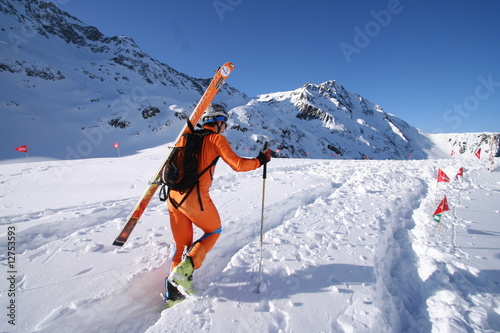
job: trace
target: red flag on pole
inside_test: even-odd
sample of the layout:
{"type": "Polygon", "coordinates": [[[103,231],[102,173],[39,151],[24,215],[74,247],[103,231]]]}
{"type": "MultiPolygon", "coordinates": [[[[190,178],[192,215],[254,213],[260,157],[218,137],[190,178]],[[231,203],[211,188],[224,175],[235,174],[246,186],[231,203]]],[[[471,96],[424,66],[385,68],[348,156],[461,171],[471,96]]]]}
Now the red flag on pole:
{"type": "Polygon", "coordinates": [[[438,171],[438,183],[441,182],[449,182],[450,180],[448,176],[440,169],[438,171]]]}
{"type": "Polygon", "coordinates": [[[15,148],[16,151],[27,153],[28,151],[27,145],[25,145],[15,148]]]}
{"type": "Polygon", "coordinates": [[[456,153],[454,152],[456,151],[452,150],[450,155],[452,156],[456,153]]]}
{"type": "Polygon", "coordinates": [[[449,211],[449,207],[447,202],[447,198],[446,195],[445,195],[442,201],[441,201],[433,215],[437,215],[442,213],[446,211],[449,211]]]}
{"type": "Polygon", "coordinates": [[[441,214],[446,211],[449,211],[449,207],[447,201],[446,195],[445,195],[442,201],[441,201],[433,215],[434,219],[436,222],[440,222],[441,218],[441,214]]]}
{"type": "Polygon", "coordinates": [[[480,159],[481,149],[480,147],[476,152],[475,155],[478,159],[480,159]]]}
{"type": "Polygon", "coordinates": [[[459,176],[463,177],[464,168],[462,167],[461,167],[455,177],[457,179],[459,179],[459,176]]]}

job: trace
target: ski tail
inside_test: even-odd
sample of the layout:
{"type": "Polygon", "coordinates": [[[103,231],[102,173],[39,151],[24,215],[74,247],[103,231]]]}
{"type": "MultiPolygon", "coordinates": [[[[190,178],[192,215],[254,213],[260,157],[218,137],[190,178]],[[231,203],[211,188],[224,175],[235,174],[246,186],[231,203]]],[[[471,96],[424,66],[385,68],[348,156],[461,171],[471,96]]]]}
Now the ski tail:
{"type": "MultiPolygon", "coordinates": [[[[120,233],[113,243],[116,246],[122,246],[125,244],[129,237],[159,186],[161,177],[161,171],[168,161],[172,152],[170,152],[163,161],[156,173],[152,178],[147,189],[138,201],[133,211],[128,217],[125,225],[120,233]]],[[[193,127],[197,124],[202,115],[217,93],[222,86],[226,78],[230,75],[234,68],[234,64],[227,62],[217,70],[211,82],[206,90],[189,118],[189,121],[193,127]]],[[[175,141],[176,144],[184,134],[190,131],[188,124],[185,124],[175,141]]]]}
{"type": "Polygon", "coordinates": [[[139,219],[131,217],[129,220],[130,223],[127,223],[117,238],[114,240],[113,245],[116,246],[123,246],[127,240],[131,232],[137,223],[139,219]]]}

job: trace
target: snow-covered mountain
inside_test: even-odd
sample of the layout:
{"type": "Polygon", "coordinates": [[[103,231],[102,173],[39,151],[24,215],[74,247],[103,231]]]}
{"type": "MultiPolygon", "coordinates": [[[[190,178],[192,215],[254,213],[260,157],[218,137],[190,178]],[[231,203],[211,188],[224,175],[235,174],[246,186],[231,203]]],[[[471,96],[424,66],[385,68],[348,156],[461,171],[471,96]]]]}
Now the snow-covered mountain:
{"type": "MultiPolygon", "coordinates": [[[[190,77],[152,58],[138,47],[132,39],[122,36],[104,37],[96,27],[87,26],[76,18],[58,8],[51,2],[23,1],[1,1],[0,6],[1,23],[0,32],[0,80],[2,87],[0,101],[2,146],[10,147],[7,152],[2,151],[2,158],[13,157],[11,150],[17,145],[28,144],[31,154],[59,158],[76,158],[116,154],[112,146],[118,140],[125,153],[171,141],[176,137],[180,127],[196,104],[210,80],[190,77]]],[[[216,101],[225,103],[229,108],[246,103],[249,99],[244,94],[225,84],[217,96],[216,101]]]]}
{"type": "MultiPolygon", "coordinates": [[[[200,98],[210,80],[190,77],[152,58],[141,50],[132,39],[124,36],[105,37],[96,27],[89,26],[59,8],[51,2],[24,0],[17,1],[5,0],[0,3],[0,83],[3,87],[0,93],[1,137],[0,160],[20,157],[13,147],[28,145],[30,155],[62,159],[116,156],[115,142],[119,142],[122,155],[132,154],[139,150],[171,142],[200,98]]],[[[348,91],[336,81],[328,81],[321,84],[308,83],[294,91],[263,94],[252,99],[226,83],[214,101],[227,105],[232,114],[228,137],[240,154],[255,154],[264,141],[270,141],[278,156],[286,157],[395,159],[439,157],[449,156],[453,142],[444,140],[426,134],[359,95],[348,91]]],[[[472,134],[473,141],[483,134],[472,134]]]]}
{"type": "MultiPolygon", "coordinates": [[[[407,158],[410,153],[416,158],[426,157],[422,147],[431,147],[432,144],[423,133],[397,117],[383,111],[382,107],[371,102],[356,94],[349,92],[336,81],[328,81],[318,85],[309,83],[293,91],[260,95],[243,106],[233,109],[234,114],[232,128],[245,133],[253,133],[253,140],[263,141],[265,136],[279,151],[279,155],[285,157],[299,157],[332,158],[336,157],[363,158],[367,155],[379,159],[398,159],[407,158]]],[[[244,136],[240,143],[235,137],[232,141],[237,147],[250,145],[244,136]]]]}

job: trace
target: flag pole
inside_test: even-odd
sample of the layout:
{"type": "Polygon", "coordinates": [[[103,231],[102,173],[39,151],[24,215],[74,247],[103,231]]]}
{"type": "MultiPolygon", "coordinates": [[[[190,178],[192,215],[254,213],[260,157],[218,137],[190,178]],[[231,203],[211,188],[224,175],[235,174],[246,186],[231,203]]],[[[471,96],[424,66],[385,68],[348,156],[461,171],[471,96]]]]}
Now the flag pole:
{"type": "Polygon", "coordinates": [[[438,190],[440,182],[440,169],[438,169],[438,173],[436,187],[435,194],[434,203],[438,202],[437,201],[437,198],[438,190]]]}
{"type": "Polygon", "coordinates": [[[118,156],[120,159],[120,151],[119,144],[117,141],[114,145],[114,146],[117,150],[118,156]]]}

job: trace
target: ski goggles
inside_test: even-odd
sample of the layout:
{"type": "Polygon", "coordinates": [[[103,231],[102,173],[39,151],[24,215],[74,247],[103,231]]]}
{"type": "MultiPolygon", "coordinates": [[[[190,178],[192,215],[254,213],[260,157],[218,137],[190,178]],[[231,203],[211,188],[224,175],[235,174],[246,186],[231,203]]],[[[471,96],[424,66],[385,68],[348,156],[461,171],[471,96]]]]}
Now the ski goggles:
{"type": "Polygon", "coordinates": [[[218,115],[220,116],[205,117],[203,120],[203,124],[213,123],[217,123],[218,121],[222,121],[226,123],[227,123],[228,118],[226,116],[218,115]]]}
{"type": "Polygon", "coordinates": [[[216,116],[215,118],[215,122],[222,121],[227,123],[228,118],[224,116],[216,116]]]}

